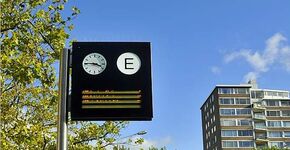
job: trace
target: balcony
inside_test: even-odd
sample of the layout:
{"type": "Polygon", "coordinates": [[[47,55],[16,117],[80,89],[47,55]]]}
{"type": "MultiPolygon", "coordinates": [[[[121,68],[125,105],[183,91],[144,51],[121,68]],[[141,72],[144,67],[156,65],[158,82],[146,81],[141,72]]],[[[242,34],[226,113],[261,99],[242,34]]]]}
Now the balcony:
{"type": "Polygon", "coordinates": [[[258,120],[266,120],[266,116],[262,114],[254,114],[253,119],[258,120]]]}
{"type": "Polygon", "coordinates": [[[256,136],[256,138],[255,139],[257,144],[267,143],[269,140],[268,141],[267,136],[263,135],[259,135],[261,136],[256,136]]]}
{"type": "Polygon", "coordinates": [[[253,106],[253,112],[264,112],[265,110],[266,109],[264,105],[260,103],[254,103],[253,106]]]}
{"type": "Polygon", "coordinates": [[[267,127],[265,126],[254,126],[254,130],[257,132],[266,132],[267,131],[267,127]]]}

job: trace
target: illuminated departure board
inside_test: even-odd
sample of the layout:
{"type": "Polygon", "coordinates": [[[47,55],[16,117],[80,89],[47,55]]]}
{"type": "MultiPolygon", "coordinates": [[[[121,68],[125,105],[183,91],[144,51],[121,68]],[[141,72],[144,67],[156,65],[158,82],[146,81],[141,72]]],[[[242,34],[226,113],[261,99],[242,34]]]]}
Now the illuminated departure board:
{"type": "Polygon", "coordinates": [[[124,108],[122,109],[131,108],[141,108],[141,104],[142,100],[141,90],[135,91],[95,91],[86,90],[82,91],[82,109],[93,109],[97,108],[99,109],[118,108],[124,108]]]}
{"type": "Polygon", "coordinates": [[[150,43],[146,42],[73,42],[72,61],[72,74],[71,107],[71,119],[74,120],[151,120],[153,116],[152,109],[151,57],[150,43]]]}

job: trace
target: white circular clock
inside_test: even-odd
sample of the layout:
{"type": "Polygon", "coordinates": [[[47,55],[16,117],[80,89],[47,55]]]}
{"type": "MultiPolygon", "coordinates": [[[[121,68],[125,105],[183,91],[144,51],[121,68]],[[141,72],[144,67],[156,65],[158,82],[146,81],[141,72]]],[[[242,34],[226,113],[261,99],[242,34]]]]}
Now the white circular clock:
{"type": "Polygon", "coordinates": [[[82,64],[83,68],[88,74],[93,75],[97,75],[101,73],[105,70],[107,64],[106,60],[104,56],[98,53],[91,53],[87,55],[83,60],[82,64]]]}

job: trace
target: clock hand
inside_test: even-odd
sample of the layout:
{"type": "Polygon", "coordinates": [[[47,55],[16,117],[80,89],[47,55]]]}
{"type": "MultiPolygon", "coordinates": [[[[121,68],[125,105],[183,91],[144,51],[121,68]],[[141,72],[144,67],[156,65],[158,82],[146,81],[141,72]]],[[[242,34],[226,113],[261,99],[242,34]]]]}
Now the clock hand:
{"type": "Polygon", "coordinates": [[[102,66],[97,63],[85,63],[83,64],[88,64],[95,65],[100,67],[102,66]]]}

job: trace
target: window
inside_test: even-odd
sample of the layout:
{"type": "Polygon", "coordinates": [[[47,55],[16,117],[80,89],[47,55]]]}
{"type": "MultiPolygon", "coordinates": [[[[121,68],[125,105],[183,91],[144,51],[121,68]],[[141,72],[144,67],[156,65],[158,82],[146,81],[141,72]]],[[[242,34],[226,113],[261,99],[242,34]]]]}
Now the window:
{"type": "Polygon", "coordinates": [[[237,141],[222,141],[222,147],[226,147],[230,148],[234,147],[238,147],[237,141]]]}
{"type": "Polygon", "coordinates": [[[234,89],[236,94],[248,94],[249,93],[249,89],[245,88],[236,88],[234,89]]]}
{"type": "Polygon", "coordinates": [[[268,127],[281,127],[282,126],[280,121],[268,121],[268,127]]]}
{"type": "Polygon", "coordinates": [[[225,137],[230,137],[237,136],[237,134],[236,130],[222,130],[221,133],[222,136],[225,137]]]}
{"type": "Polygon", "coordinates": [[[219,88],[218,90],[219,94],[233,94],[233,89],[231,88],[219,88]]]}
{"type": "Polygon", "coordinates": [[[251,93],[251,97],[255,99],[260,99],[264,97],[264,95],[263,91],[252,91],[251,93]]]}
{"type": "Polygon", "coordinates": [[[283,110],[282,112],[282,116],[290,116],[290,110],[283,110]]]}
{"type": "Polygon", "coordinates": [[[237,109],[236,112],[237,110],[237,115],[247,115],[251,114],[251,109],[237,109]]]}
{"type": "Polygon", "coordinates": [[[290,142],[285,142],[285,147],[286,147],[290,148],[290,142]]]}
{"type": "Polygon", "coordinates": [[[267,116],[280,116],[280,111],[267,111],[267,116]]]}
{"type": "Polygon", "coordinates": [[[220,114],[223,115],[235,115],[235,109],[220,109],[220,114]]]}
{"type": "Polygon", "coordinates": [[[290,121],[284,121],[283,123],[283,127],[290,127],[290,121]]]}
{"type": "Polygon", "coordinates": [[[238,130],[238,136],[253,136],[253,131],[251,130],[238,130]]]}
{"type": "Polygon", "coordinates": [[[221,125],[224,126],[236,126],[236,121],[234,120],[221,120],[221,125]]]}
{"type": "Polygon", "coordinates": [[[289,100],[287,101],[281,101],[281,106],[290,106],[290,101],[289,100]]]}
{"type": "Polygon", "coordinates": [[[262,129],[266,127],[266,126],[265,122],[255,122],[255,127],[258,128],[262,128],[262,129]]]}
{"type": "Polygon", "coordinates": [[[283,146],[283,142],[269,142],[269,146],[271,147],[275,147],[282,148],[283,146]]]}
{"type": "Polygon", "coordinates": [[[254,145],[253,141],[239,141],[239,147],[253,147],[254,145]]]}
{"type": "Polygon", "coordinates": [[[250,104],[250,100],[249,99],[245,99],[237,98],[235,100],[236,104],[242,104],[247,105],[245,104],[250,104]]]}
{"type": "Polygon", "coordinates": [[[279,106],[279,101],[275,100],[266,100],[266,106],[279,106]]]}
{"type": "Polygon", "coordinates": [[[268,96],[278,96],[278,93],[277,92],[267,91],[264,93],[268,96]]]}
{"type": "Polygon", "coordinates": [[[218,91],[219,94],[248,94],[249,93],[249,89],[247,88],[219,88],[218,91]]]}
{"type": "Polygon", "coordinates": [[[284,133],[284,137],[290,137],[290,131],[285,131],[284,133]]]}
{"type": "Polygon", "coordinates": [[[226,104],[231,105],[229,104],[234,104],[234,99],[232,98],[220,98],[220,104],[226,104]]]}
{"type": "Polygon", "coordinates": [[[271,131],[269,132],[268,133],[269,137],[282,137],[282,135],[283,135],[281,131],[271,131]]]}
{"type": "Polygon", "coordinates": [[[288,97],[288,92],[278,92],[278,96],[281,97],[288,97]]]}
{"type": "Polygon", "coordinates": [[[247,126],[251,125],[251,121],[249,120],[239,120],[238,123],[238,125],[243,126],[247,126]]]}

